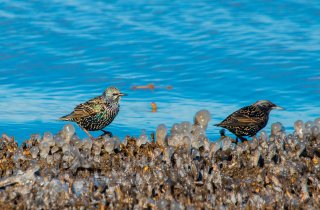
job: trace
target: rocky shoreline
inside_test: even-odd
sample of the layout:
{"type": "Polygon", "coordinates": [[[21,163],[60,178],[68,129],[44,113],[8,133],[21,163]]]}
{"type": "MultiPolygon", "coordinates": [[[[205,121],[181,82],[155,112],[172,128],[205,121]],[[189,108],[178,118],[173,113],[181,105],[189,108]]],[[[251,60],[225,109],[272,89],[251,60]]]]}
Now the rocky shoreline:
{"type": "Polygon", "coordinates": [[[121,141],[116,137],[103,136],[94,141],[87,138],[81,140],[77,136],[72,125],[67,125],[56,136],[48,132],[43,135],[33,135],[19,147],[15,140],[3,134],[0,143],[0,209],[127,209],[276,209],[315,209],[320,208],[320,119],[306,122],[296,121],[294,133],[286,133],[281,123],[273,123],[270,135],[263,131],[258,136],[247,142],[234,144],[231,138],[223,136],[217,142],[210,141],[205,134],[210,118],[210,112],[203,110],[196,114],[193,123],[186,122],[174,124],[169,133],[165,125],[159,125],[155,134],[150,137],[143,132],[139,138],[128,137],[121,141]]]}

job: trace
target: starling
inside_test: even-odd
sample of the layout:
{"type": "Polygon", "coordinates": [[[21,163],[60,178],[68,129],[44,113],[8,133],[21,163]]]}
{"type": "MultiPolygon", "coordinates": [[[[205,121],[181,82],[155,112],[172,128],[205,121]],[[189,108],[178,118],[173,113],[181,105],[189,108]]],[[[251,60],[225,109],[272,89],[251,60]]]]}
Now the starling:
{"type": "Polygon", "coordinates": [[[119,106],[120,97],[126,95],[122,93],[115,87],[108,87],[103,93],[103,94],[78,105],[74,109],[74,111],[67,115],[60,118],[60,120],[76,122],[88,135],[92,140],[93,138],[88,131],[92,131],[101,130],[106,133],[107,132],[102,129],[111,123],[114,119],[118,113],[120,105],[119,106]]]}
{"type": "Polygon", "coordinates": [[[244,107],[236,111],[230,115],[220,123],[214,125],[228,129],[230,132],[234,133],[237,137],[237,142],[239,137],[242,142],[248,140],[244,136],[252,137],[263,128],[266,126],[269,118],[269,114],[272,109],[277,109],[282,110],[283,108],[278,106],[267,100],[260,100],[255,103],[249,106],[244,107]]]}

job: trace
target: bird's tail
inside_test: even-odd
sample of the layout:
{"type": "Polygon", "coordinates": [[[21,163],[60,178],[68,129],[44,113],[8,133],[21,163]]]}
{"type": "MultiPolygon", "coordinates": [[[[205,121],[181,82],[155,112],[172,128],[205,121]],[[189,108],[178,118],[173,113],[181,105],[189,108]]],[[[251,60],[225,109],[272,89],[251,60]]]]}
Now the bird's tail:
{"type": "Polygon", "coordinates": [[[63,116],[58,119],[58,120],[67,121],[71,121],[72,119],[71,120],[70,115],[65,115],[67,116],[63,116]]]}
{"type": "Polygon", "coordinates": [[[218,124],[214,124],[214,126],[221,126],[221,124],[219,122],[218,124]]]}

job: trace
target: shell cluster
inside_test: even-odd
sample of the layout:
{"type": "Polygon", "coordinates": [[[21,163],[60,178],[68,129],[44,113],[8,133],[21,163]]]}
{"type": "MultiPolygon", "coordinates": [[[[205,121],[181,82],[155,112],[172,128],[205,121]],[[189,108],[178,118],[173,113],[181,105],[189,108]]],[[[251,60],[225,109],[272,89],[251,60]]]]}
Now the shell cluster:
{"type": "Polygon", "coordinates": [[[305,208],[315,208],[320,205],[320,118],[313,121],[303,122],[299,120],[294,123],[294,134],[287,133],[281,123],[273,123],[269,136],[264,130],[258,136],[247,142],[235,144],[232,138],[222,135],[218,141],[213,142],[208,139],[206,132],[210,118],[210,113],[204,109],[195,114],[194,123],[186,122],[178,123],[169,128],[163,124],[159,125],[154,135],[150,137],[143,131],[138,138],[128,137],[121,141],[116,137],[101,137],[94,141],[88,138],[79,139],[72,125],[67,125],[56,135],[47,132],[42,135],[33,135],[19,147],[15,140],[3,134],[0,143],[0,208],[35,209],[69,208],[132,209],[150,208],[155,209],[183,209],[214,208],[218,209],[231,208],[284,208],[288,209],[305,208]]]}

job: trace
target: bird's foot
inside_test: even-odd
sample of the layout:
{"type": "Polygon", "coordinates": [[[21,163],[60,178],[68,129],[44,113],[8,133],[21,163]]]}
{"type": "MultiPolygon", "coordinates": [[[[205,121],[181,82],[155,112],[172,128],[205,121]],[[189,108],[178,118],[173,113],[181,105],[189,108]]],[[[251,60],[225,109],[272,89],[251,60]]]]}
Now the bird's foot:
{"type": "Polygon", "coordinates": [[[226,137],[225,133],[225,129],[221,129],[219,132],[221,137],[226,137]]]}
{"type": "Polygon", "coordinates": [[[237,144],[238,142],[238,137],[236,140],[232,139],[231,138],[231,142],[237,144]]]}
{"type": "Polygon", "coordinates": [[[237,142],[239,137],[239,139],[240,139],[242,143],[248,141],[246,138],[239,136],[238,138],[237,136],[237,142]]]}
{"type": "Polygon", "coordinates": [[[111,132],[107,131],[106,131],[102,129],[101,131],[104,133],[100,136],[102,137],[106,135],[108,135],[110,138],[114,136],[113,135],[111,132]]]}

